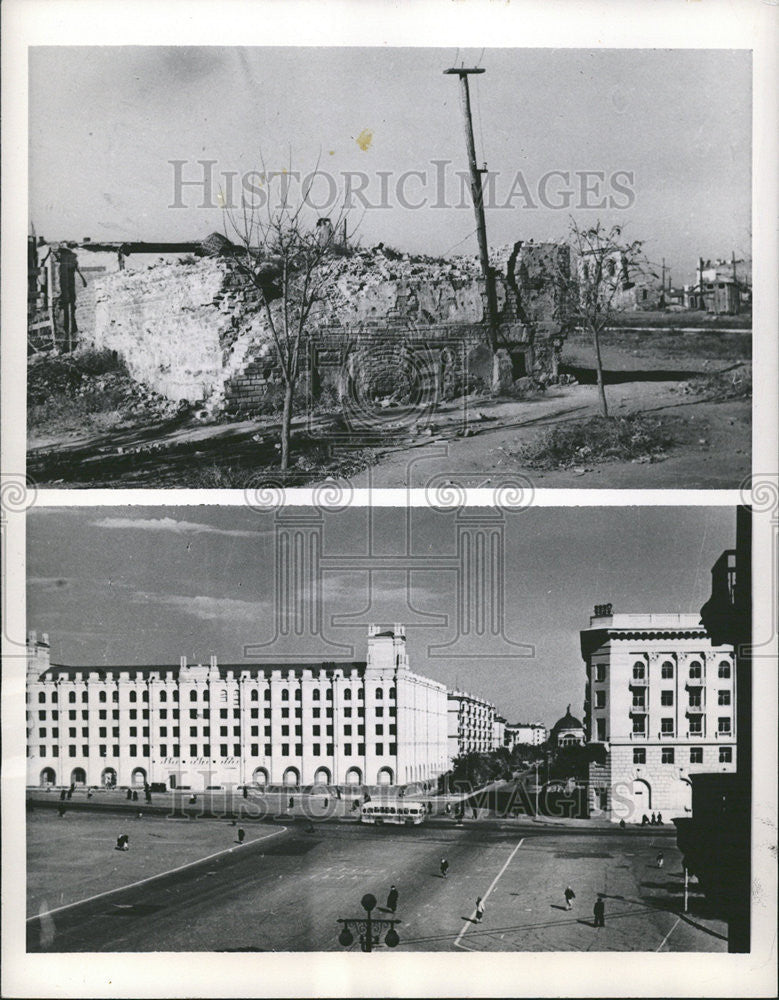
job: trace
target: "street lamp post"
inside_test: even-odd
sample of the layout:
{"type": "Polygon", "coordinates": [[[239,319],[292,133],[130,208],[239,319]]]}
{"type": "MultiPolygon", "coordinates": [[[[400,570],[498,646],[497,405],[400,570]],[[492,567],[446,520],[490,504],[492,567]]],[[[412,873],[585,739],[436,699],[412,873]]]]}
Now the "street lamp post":
{"type": "Polygon", "coordinates": [[[366,913],[366,918],[338,918],[337,922],[343,925],[338,941],[345,947],[349,947],[354,941],[352,929],[358,934],[362,952],[371,953],[374,945],[379,944],[380,934],[386,929],[385,943],[390,947],[395,947],[399,942],[399,937],[394,926],[401,921],[397,919],[376,919],[371,917],[371,911],[376,907],[377,899],[369,893],[362,897],[361,904],[366,913]]]}

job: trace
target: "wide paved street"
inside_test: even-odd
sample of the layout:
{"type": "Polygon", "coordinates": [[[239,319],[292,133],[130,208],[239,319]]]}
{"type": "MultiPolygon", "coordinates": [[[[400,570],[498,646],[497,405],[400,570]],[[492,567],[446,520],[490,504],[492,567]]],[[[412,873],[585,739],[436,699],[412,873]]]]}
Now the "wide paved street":
{"type": "MultiPolygon", "coordinates": [[[[173,843],[185,828],[190,842],[178,865],[193,860],[193,844],[203,843],[202,858],[222,842],[227,850],[204,862],[28,921],[29,951],[340,951],[338,917],[362,917],[360,899],[366,891],[375,894],[382,908],[391,883],[398,886],[399,950],[522,951],[557,950],[726,951],[725,924],[700,915],[702,902],[693,895],[689,914],[681,914],[681,861],[671,833],[534,827],[498,830],[477,822],[459,829],[430,825],[408,829],[323,823],[307,834],[300,824],[257,823],[247,827],[247,844],[237,847],[228,821],[173,822],[141,819],[130,832],[147,853],[156,833],[168,864],[173,843]],[[606,927],[595,929],[591,909],[598,893],[605,894],[606,927]],[[562,893],[569,882],[577,894],[572,911],[565,911],[562,893]],[[483,922],[475,923],[474,906],[477,895],[487,902],[483,922]],[[448,878],[440,877],[440,858],[449,859],[448,878]],[[665,858],[663,869],[656,868],[656,854],[662,848],[665,858]]],[[[62,844],[79,841],[84,870],[115,869],[118,854],[106,837],[95,837],[94,815],[68,815],[67,831],[54,813],[29,817],[32,838],[40,838],[39,824],[61,831],[62,844]]],[[[68,881],[68,867],[59,863],[57,839],[52,839],[49,851],[32,854],[30,878],[42,885],[68,881]]],[[[100,878],[90,877],[80,894],[72,879],[63,898],[85,898],[101,891],[100,878]]],[[[126,871],[134,882],[166,869],[148,863],[126,871]]]]}

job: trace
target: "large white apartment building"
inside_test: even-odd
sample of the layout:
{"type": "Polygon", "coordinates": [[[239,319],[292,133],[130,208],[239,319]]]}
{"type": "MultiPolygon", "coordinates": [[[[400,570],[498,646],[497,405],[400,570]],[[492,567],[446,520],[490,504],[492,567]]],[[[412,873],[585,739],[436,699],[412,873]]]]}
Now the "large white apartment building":
{"type": "Polygon", "coordinates": [[[450,759],[472,752],[489,752],[497,747],[496,740],[500,727],[495,725],[497,715],[495,706],[481,697],[456,690],[448,692],[448,734],[450,759]]]}
{"type": "Polygon", "coordinates": [[[189,664],[185,657],[175,666],[72,667],[50,664],[48,636],[29,635],[27,677],[28,742],[27,779],[29,785],[141,785],[145,782],[195,789],[249,783],[290,785],[403,784],[434,779],[448,767],[447,693],[444,685],[410,671],[403,625],[388,629],[370,625],[366,661],[298,666],[275,664],[220,664],[212,654],[209,664],[189,664]]]}
{"type": "Polygon", "coordinates": [[[587,675],[584,725],[588,743],[601,745],[600,758],[590,765],[590,805],[606,811],[614,821],[641,822],[643,816],[659,811],[665,820],[691,812],[691,773],[736,771],[736,695],[735,656],[732,646],[715,646],[696,614],[614,614],[610,605],[599,605],[580,637],[587,675]]]}
{"type": "Polygon", "coordinates": [[[505,743],[510,749],[519,744],[537,746],[544,744],[548,738],[547,728],[541,723],[535,722],[533,723],[507,723],[505,727],[505,743]]]}

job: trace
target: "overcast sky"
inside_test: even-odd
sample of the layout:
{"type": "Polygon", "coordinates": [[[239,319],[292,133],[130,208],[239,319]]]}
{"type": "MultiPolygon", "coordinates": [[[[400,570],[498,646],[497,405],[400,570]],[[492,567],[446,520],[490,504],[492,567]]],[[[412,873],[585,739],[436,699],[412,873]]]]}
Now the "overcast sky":
{"type": "MultiPolygon", "coordinates": [[[[380,171],[390,171],[390,193],[404,171],[424,170],[429,180],[407,179],[406,203],[439,198],[431,160],[450,160],[452,171],[467,169],[458,79],[441,73],[451,63],[480,64],[487,72],[474,80],[472,98],[477,154],[496,173],[496,206],[487,209],[488,240],[495,246],[521,239],[563,238],[570,219],[627,223],[630,238],[645,240],[647,253],[657,264],[665,255],[676,284],[692,278],[697,258],[750,254],[751,56],[744,50],[477,50],[364,48],[64,47],[30,49],[30,213],[38,233],[50,239],[194,240],[224,226],[219,208],[201,209],[197,189],[185,189],[182,208],[174,209],[172,160],[185,160],[184,180],[203,176],[196,160],[215,160],[215,184],[225,170],[240,176],[264,162],[269,171],[291,166],[306,173],[318,163],[340,181],[344,171],[363,171],[371,178],[365,195],[373,206],[380,200],[380,171]],[[581,208],[575,172],[601,171],[606,179],[585,200],[606,208],[581,208]],[[564,172],[547,180],[546,201],[561,208],[544,207],[538,186],[551,171],[564,172]],[[632,194],[619,193],[610,180],[616,172],[632,194]],[[629,208],[608,208],[609,197],[629,208]],[[565,190],[575,191],[567,208],[565,190]]],[[[467,199],[459,208],[403,208],[393,196],[389,208],[354,212],[364,246],[382,241],[408,251],[476,253],[472,207],[467,199]]],[[[454,177],[451,197],[459,201],[458,183],[454,177]]],[[[311,195],[324,199],[324,186],[311,195]]]]}
{"type": "Polygon", "coordinates": [[[276,516],[240,507],[123,507],[33,509],[28,516],[28,626],[50,634],[53,661],[73,665],[177,664],[181,655],[203,662],[214,651],[223,662],[241,662],[245,644],[268,644],[252,660],[276,661],[296,654],[330,661],[365,658],[367,623],[406,624],[411,668],[417,672],[488,697],[510,721],[541,721],[550,726],[571,702],[574,714],[581,715],[585,678],[578,637],[596,603],[613,602],[615,612],[697,612],[709,594],[711,566],[722,550],[733,546],[736,513],[728,508],[536,508],[504,517],[506,641],[482,641],[470,648],[481,655],[457,659],[430,648],[456,639],[456,560],[434,568],[430,561],[456,555],[456,515],[415,508],[409,533],[403,509],[362,507],[324,516],[324,637],[318,641],[306,633],[289,641],[274,641],[276,516]],[[368,554],[369,520],[373,555],[414,555],[409,592],[405,568],[373,572],[351,567],[349,558],[368,554]],[[508,641],[533,646],[533,656],[521,655],[508,641]],[[348,622],[333,621],[336,615],[352,615],[348,622]]]}

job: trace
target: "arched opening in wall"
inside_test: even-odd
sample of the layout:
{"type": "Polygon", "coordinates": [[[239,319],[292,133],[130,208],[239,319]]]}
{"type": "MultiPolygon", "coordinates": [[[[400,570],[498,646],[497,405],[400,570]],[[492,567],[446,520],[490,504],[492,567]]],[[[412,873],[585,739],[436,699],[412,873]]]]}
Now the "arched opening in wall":
{"type": "Polygon", "coordinates": [[[331,781],[331,775],[329,769],[325,767],[321,767],[316,770],[314,777],[314,785],[330,785],[331,781]]]}
{"type": "Polygon", "coordinates": [[[641,822],[642,816],[650,814],[652,807],[652,798],[651,787],[648,782],[643,779],[634,779],[632,786],[632,798],[634,806],[634,815],[632,818],[634,822],[641,822]]]}
{"type": "Polygon", "coordinates": [[[346,784],[351,785],[358,785],[362,784],[362,773],[360,769],[356,767],[350,767],[347,771],[345,776],[346,784]]]}
{"type": "Polygon", "coordinates": [[[86,783],[86,774],[83,768],[77,767],[71,771],[71,784],[75,784],[77,786],[84,786],[86,783]]]}
{"type": "Polygon", "coordinates": [[[132,771],[131,780],[132,786],[139,787],[144,785],[147,779],[147,775],[145,769],[138,767],[132,771]]]}
{"type": "Polygon", "coordinates": [[[259,767],[254,770],[252,777],[253,783],[262,787],[269,785],[269,774],[266,768],[262,767],[259,767]]]}
{"type": "Polygon", "coordinates": [[[377,777],[377,784],[382,785],[390,785],[394,783],[394,778],[392,769],[388,767],[383,767],[378,770],[377,777]]]}
{"type": "Polygon", "coordinates": [[[40,787],[48,787],[54,785],[56,782],[56,775],[54,769],[47,767],[40,772],[40,787]]]}
{"type": "Polygon", "coordinates": [[[283,777],[283,785],[290,787],[297,787],[300,783],[300,776],[298,770],[293,767],[288,767],[285,771],[283,777]]]}
{"type": "Polygon", "coordinates": [[[106,788],[112,788],[116,787],[117,781],[117,771],[112,767],[105,767],[101,774],[101,785],[106,788]]]}

